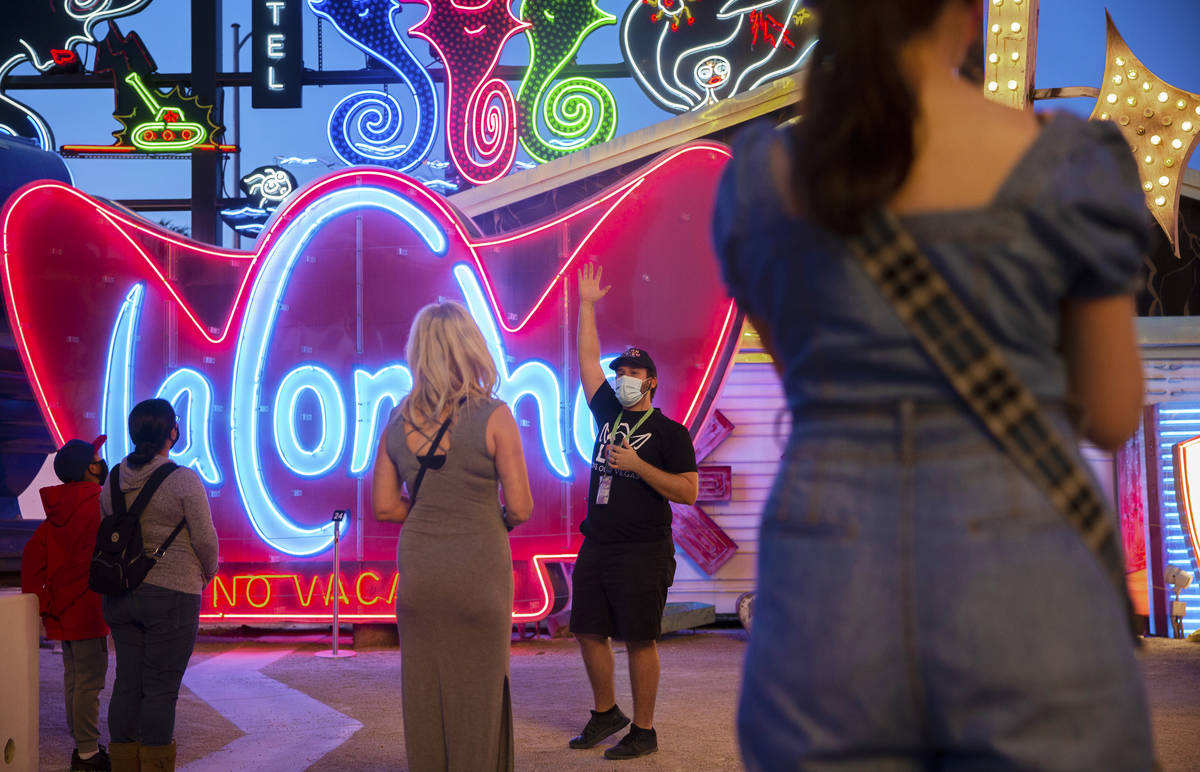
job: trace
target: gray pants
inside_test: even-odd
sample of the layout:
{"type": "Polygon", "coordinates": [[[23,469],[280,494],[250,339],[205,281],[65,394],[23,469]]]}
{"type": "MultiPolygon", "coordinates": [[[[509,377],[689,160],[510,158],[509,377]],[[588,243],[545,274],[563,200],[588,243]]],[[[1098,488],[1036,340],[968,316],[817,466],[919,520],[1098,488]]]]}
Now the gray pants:
{"type": "Polygon", "coordinates": [[[68,732],[72,734],[78,751],[83,755],[98,750],[99,727],[98,723],[99,707],[99,693],[104,688],[108,664],[107,638],[94,638],[74,641],[63,641],[64,683],[64,697],[68,732]]]}

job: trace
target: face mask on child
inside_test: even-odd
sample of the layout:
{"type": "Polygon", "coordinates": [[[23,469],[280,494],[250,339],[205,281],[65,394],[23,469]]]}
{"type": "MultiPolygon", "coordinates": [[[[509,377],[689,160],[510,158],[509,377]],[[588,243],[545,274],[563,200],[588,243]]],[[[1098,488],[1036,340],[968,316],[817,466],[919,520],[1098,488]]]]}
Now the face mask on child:
{"type": "Polygon", "coordinates": [[[643,380],[630,376],[618,376],[616,380],[616,393],[618,400],[624,408],[631,408],[639,402],[643,397],[643,380]]]}

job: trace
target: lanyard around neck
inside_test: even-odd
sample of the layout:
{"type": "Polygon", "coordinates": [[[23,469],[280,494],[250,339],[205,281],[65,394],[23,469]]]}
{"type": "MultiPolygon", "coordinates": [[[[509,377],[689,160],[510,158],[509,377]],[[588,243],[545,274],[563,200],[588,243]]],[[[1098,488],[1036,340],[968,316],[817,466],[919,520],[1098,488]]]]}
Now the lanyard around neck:
{"type": "MultiPolygon", "coordinates": [[[[627,438],[632,438],[633,435],[650,416],[654,412],[655,408],[652,407],[642,416],[640,420],[635,423],[629,431],[627,438]]],[[[623,417],[623,410],[619,412],[619,413],[613,428],[613,434],[615,434],[617,429],[620,425],[623,417]]]]}
{"type": "MultiPolygon", "coordinates": [[[[655,408],[650,408],[634,426],[630,430],[626,438],[627,440],[631,438],[636,431],[650,416],[654,412],[655,408]]],[[[615,435],[623,417],[623,411],[620,411],[613,425],[613,429],[610,435],[610,442],[615,435]]],[[[611,474],[611,469],[606,456],[604,464],[605,469],[604,474],[611,474]]]]}

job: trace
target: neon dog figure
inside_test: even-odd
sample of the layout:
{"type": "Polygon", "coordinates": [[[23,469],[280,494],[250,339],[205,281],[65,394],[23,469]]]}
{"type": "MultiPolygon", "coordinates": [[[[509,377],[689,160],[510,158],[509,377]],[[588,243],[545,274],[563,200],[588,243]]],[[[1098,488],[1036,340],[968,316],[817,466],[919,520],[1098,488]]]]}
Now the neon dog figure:
{"type": "Polygon", "coordinates": [[[799,0],[636,0],[626,11],[620,26],[620,46],[638,84],[652,100],[668,111],[685,112],[739,94],[799,69],[807,60],[815,41],[813,15],[799,0]],[[721,63],[726,73],[714,80],[721,63]],[[702,69],[709,73],[701,78],[702,69]]]}
{"type": "Polygon", "coordinates": [[[107,433],[106,458],[113,464],[130,450],[125,418],[135,402],[157,395],[174,402],[182,435],[171,458],[195,470],[208,488],[222,555],[222,574],[205,596],[205,614],[239,617],[329,618],[314,588],[346,585],[346,618],[388,618],[398,528],[370,518],[369,473],[389,411],[411,389],[411,373],[401,354],[415,310],[442,297],[462,301],[479,324],[499,372],[498,396],[510,404],[521,428],[536,508],[533,519],[511,538],[516,584],[515,619],[541,619],[554,609],[552,564],[572,559],[579,546],[595,427],[580,389],[572,334],[575,272],[582,261],[598,261],[615,286],[597,310],[601,329],[618,336],[604,342],[612,356],[634,340],[654,352],[662,377],[655,404],[695,432],[706,422],[732,358],[742,321],[721,283],[707,229],[714,192],[729,151],[716,143],[696,143],[673,150],[625,180],[547,221],[512,233],[482,237],[441,198],[396,171],[364,167],[338,171],[292,194],[273,215],[249,253],[194,243],[60,183],[34,182],[13,194],[0,216],[3,233],[3,286],[10,323],[32,388],[54,440],[107,433]],[[352,509],[341,544],[347,578],[329,578],[330,511],[352,509]]]}

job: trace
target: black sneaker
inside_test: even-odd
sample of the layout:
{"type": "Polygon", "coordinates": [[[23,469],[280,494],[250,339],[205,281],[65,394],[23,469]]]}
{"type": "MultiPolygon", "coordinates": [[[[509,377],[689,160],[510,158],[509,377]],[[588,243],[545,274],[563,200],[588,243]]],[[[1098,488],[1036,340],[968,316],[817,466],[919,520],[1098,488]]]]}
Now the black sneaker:
{"type": "Polygon", "coordinates": [[[111,769],[111,761],[104,745],[98,745],[98,752],[94,755],[86,759],[80,758],[77,749],[73,750],[70,768],[72,772],[89,772],[98,770],[102,772],[109,772],[111,769]]]}
{"type": "Polygon", "coordinates": [[[615,705],[609,710],[602,713],[592,710],[591,717],[581,733],[581,734],[569,741],[569,746],[574,749],[585,749],[592,748],[601,741],[622,729],[630,723],[630,719],[620,711],[619,707],[615,705]]]}
{"type": "Polygon", "coordinates": [[[644,729],[635,725],[631,725],[630,730],[617,744],[605,751],[604,758],[612,760],[623,760],[636,758],[648,755],[658,750],[656,733],[654,729],[644,729]]]}

